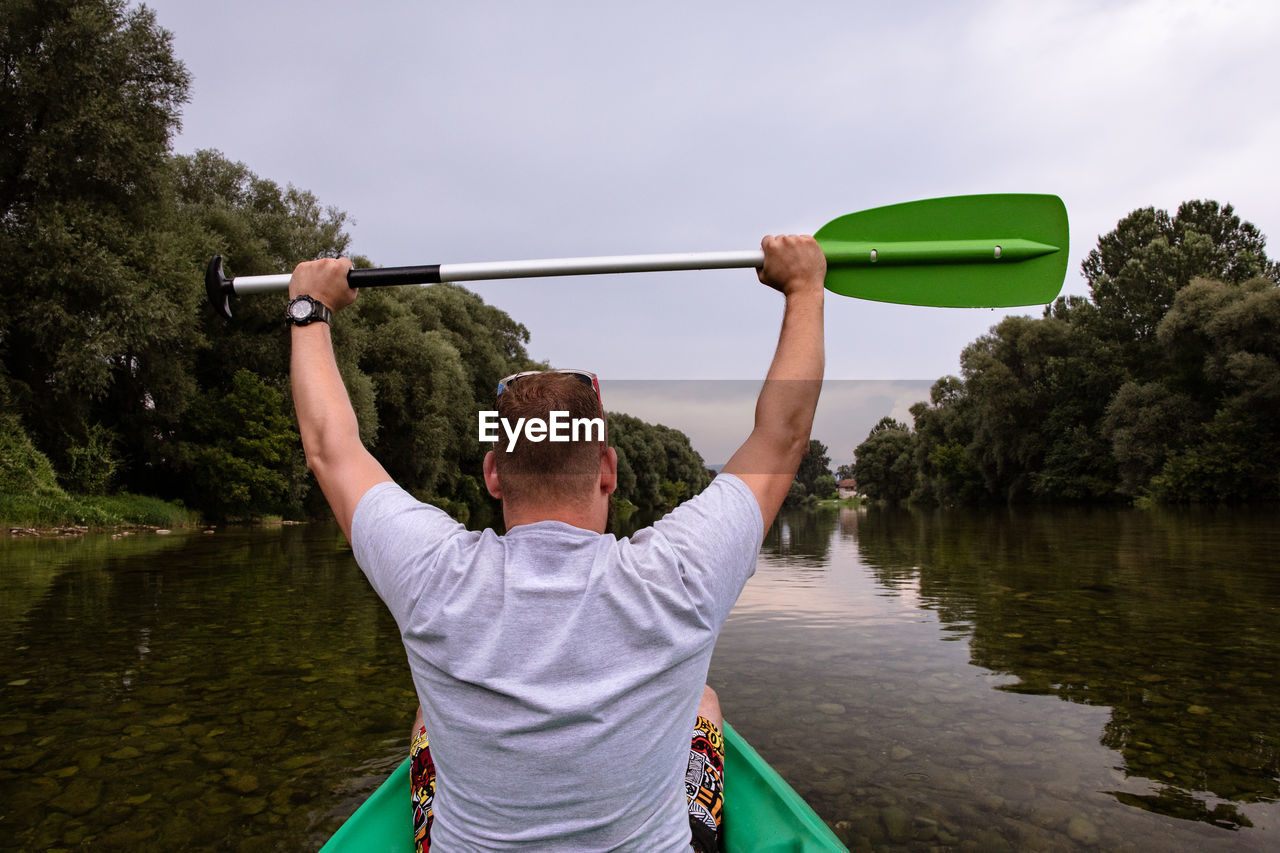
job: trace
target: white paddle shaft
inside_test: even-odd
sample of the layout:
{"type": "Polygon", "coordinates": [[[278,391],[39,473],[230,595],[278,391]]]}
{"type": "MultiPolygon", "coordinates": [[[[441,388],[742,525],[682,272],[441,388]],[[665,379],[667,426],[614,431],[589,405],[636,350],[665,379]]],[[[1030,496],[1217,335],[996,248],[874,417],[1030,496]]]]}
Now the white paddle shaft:
{"type": "MultiPolygon", "coordinates": [[[[447,264],[367,270],[353,270],[349,280],[353,287],[386,284],[457,282],[519,278],[666,271],[743,268],[758,268],[764,263],[763,249],[744,251],[650,254],[447,264]]],[[[242,276],[231,279],[232,292],[239,295],[288,289],[290,274],[242,276]]]]}

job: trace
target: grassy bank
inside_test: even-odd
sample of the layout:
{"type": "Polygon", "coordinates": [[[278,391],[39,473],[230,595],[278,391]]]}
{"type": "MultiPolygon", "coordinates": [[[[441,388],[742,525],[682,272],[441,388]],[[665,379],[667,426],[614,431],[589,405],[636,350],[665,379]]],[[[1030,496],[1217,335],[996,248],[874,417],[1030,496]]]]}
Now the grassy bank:
{"type": "Polygon", "coordinates": [[[194,513],[180,506],[155,498],[124,493],[106,496],[75,496],[57,489],[34,494],[0,494],[0,524],[7,528],[17,527],[38,528],[80,526],[99,527],[138,525],[166,528],[188,526],[198,521],[194,513]]]}
{"type": "Polygon", "coordinates": [[[839,499],[834,498],[830,499],[821,499],[816,502],[816,506],[827,508],[859,508],[863,502],[863,498],[855,498],[839,499]]]}
{"type": "Polygon", "coordinates": [[[167,528],[190,525],[198,521],[195,514],[180,506],[155,498],[125,493],[89,496],[72,494],[62,488],[48,459],[33,446],[16,417],[8,413],[0,413],[0,523],[7,527],[40,528],[82,526],[97,527],[137,525],[167,528]]]}

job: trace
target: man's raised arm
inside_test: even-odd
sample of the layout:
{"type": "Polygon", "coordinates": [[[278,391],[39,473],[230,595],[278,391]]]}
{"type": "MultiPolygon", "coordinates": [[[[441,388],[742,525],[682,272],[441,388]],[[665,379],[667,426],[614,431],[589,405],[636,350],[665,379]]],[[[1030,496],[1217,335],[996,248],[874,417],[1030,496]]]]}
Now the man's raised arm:
{"type": "MultiPolygon", "coordinates": [[[[375,484],[391,479],[361,443],[355,414],[336,364],[328,322],[317,321],[292,327],[291,383],[300,433],[307,461],[345,534],[350,541],[352,518],[361,497],[375,484]]],[[[356,292],[348,287],[345,276],[352,264],[346,259],[325,259],[301,264],[294,270],[289,287],[290,297],[310,296],[334,313],[355,302],[356,292]]]]}
{"type": "Polygon", "coordinates": [[[802,458],[808,450],[813,419],[822,384],[825,357],[824,350],[823,306],[826,262],[819,245],[809,236],[766,237],[762,242],[766,257],[758,278],[783,293],[786,299],[781,332],[773,360],[757,402],[753,430],[744,444],[736,451],[723,470],[742,479],[753,493],[759,505],[765,529],[769,528],[789,489],[802,458]]]}

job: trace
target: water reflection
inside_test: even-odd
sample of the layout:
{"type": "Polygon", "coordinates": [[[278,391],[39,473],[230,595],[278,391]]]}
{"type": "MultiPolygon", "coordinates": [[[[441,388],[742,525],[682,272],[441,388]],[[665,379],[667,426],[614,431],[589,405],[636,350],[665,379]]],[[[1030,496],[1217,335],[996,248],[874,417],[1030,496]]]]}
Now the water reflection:
{"type": "Polygon", "coordinates": [[[833,531],[837,525],[837,513],[828,511],[784,513],[765,534],[762,546],[762,554],[794,565],[825,566],[829,561],[833,531]]]}
{"type": "Polygon", "coordinates": [[[98,536],[67,544],[45,540],[0,548],[0,586],[7,600],[0,635],[9,651],[0,664],[0,801],[3,805],[0,849],[205,850],[315,850],[356,802],[400,757],[414,702],[394,625],[353,564],[335,527],[285,528],[114,542],[98,536]]]}
{"type": "MultiPolygon", "coordinates": [[[[1273,711],[1280,703],[1280,576],[1274,566],[1280,538],[1274,514],[1102,512],[930,513],[843,510],[783,515],[767,536],[757,567],[717,646],[710,677],[731,720],[855,850],[1272,850],[1280,824],[1280,728],[1273,711]]],[[[0,543],[0,844],[0,850],[315,850],[401,757],[414,698],[394,624],[357,569],[336,527],[315,525],[165,537],[0,543]]]]}
{"type": "Polygon", "coordinates": [[[1275,630],[1280,609],[1280,575],[1270,569],[1278,541],[1273,517],[1223,512],[1210,514],[1075,511],[1050,514],[868,513],[857,529],[859,553],[881,583],[890,588],[917,583],[924,606],[936,611],[945,625],[967,629],[972,663],[1016,679],[998,689],[1020,694],[1053,695],[1068,701],[1111,708],[1099,741],[1120,754],[1125,775],[1150,780],[1153,793],[1112,792],[1121,803],[1230,829],[1252,825],[1238,804],[1276,801],[1280,794],[1280,721],[1275,714],[1280,656],[1275,630]]]}

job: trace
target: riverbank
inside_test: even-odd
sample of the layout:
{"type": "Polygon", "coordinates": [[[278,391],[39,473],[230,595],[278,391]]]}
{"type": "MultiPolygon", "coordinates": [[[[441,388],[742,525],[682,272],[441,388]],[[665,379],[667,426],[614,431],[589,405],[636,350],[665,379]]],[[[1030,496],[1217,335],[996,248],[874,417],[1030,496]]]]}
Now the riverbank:
{"type": "Polygon", "coordinates": [[[19,535],[73,535],[95,529],[123,528],[128,529],[169,529],[194,526],[201,522],[198,514],[180,505],[157,498],[126,493],[102,496],[80,496],[57,490],[48,489],[26,494],[0,494],[0,529],[17,530],[19,535]]]}
{"type": "Polygon", "coordinates": [[[853,498],[842,498],[820,499],[816,501],[815,506],[825,508],[842,508],[855,509],[860,508],[863,504],[863,499],[858,497],[853,498]]]}
{"type": "Polygon", "coordinates": [[[148,528],[169,529],[194,525],[200,522],[199,514],[179,504],[152,497],[123,492],[106,495],[86,495],[67,491],[60,482],[49,459],[36,449],[24,432],[15,416],[0,412],[0,529],[18,529],[24,531],[77,531],[98,528],[148,528]]]}

